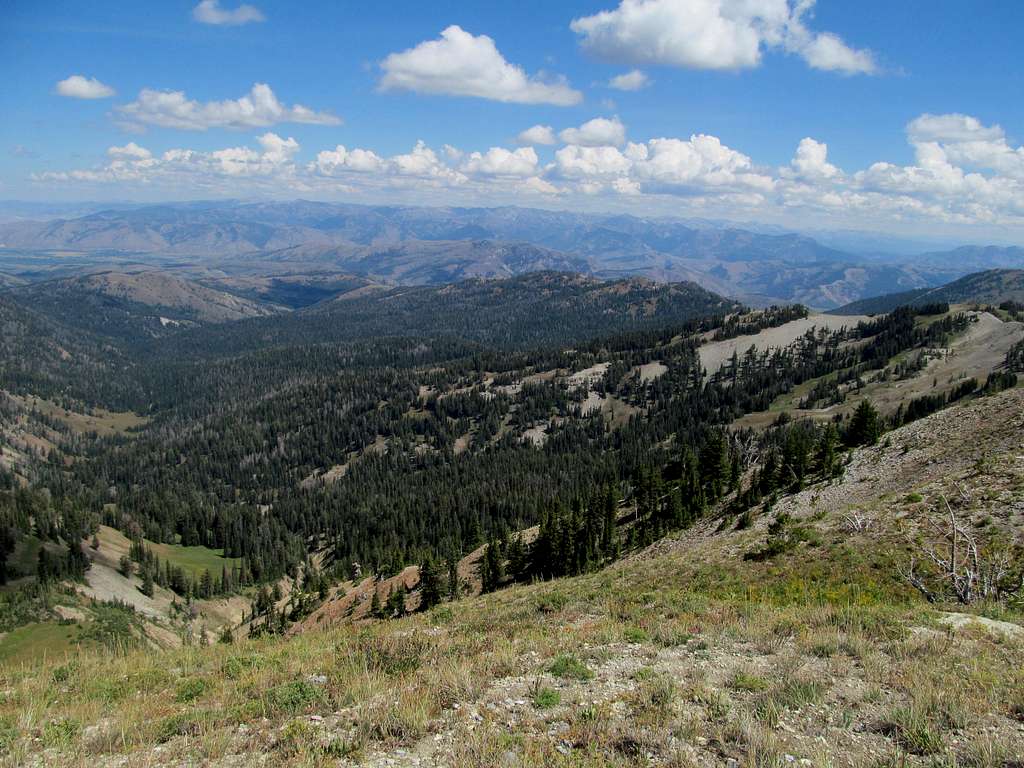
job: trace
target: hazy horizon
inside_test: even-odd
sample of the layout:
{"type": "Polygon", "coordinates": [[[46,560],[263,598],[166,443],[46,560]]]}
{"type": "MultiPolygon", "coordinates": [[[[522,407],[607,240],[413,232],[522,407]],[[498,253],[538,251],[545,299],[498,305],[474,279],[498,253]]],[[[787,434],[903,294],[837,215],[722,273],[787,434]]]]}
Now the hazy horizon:
{"type": "Polygon", "coordinates": [[[1018,143],[1024,107],[1007,95],[1018,91],[1020,7],[991,7],[981,14],[952,7],[930,7],[926,25],[914,9],[873,2],[852,6],[835,2],[638,0],[438,9],[406,4],[352,14],[327,2],[309,4],[300,16],[280,2],[240,4],[207,0],[197,5],[145,7],[113,1],[51,13],[38,4],[12,3],[7,10],[2,58],[17,75],[0,99],[7,119],[0,129],[0,197],[40,201],[125,200],[148,203],[217,198],[306,198],[372,204],[499,205],[731,221],[798,231],[849,230],[962,243],[1024,243],[1024,148],[1018,143]]]}

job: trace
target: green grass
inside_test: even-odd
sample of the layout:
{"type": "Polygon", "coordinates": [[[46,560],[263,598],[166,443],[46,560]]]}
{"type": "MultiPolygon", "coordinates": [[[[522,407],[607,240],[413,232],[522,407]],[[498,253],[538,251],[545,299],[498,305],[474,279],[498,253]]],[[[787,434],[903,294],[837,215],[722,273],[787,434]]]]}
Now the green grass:
{"type": "Polygon", "coordinates": [[[546,686],[543,686],[536,690],[532,698],[534,706],[539,709],[547,709],[561,704],[561,696],[558,691],[546,686]]]}
{"type": "Polygon", "coordinates": [[[761,692],[769,687],[769,682],[762,677],[741,671],[735,674],[729,684],[730,687],[737,691],[754,692],[761,692]]]}
{"type": "Polygon", "coordinates": [[[76,624],[47,623],[34,623],[19,627],[6,634],[0,641],[0,664],[7,665],[42,661],[44,657],[48,661],[56,661],[76,652],[78,648],[76,641],[80,640],[82,635],[82,627],[76,624]]]}
{"type": "Polygon", "coordinates": [[[561,654],[551,664],[548,669],[551,674],[559,678],[579,680],[590,680],[594,675],[587,665],[576,657],[570,654],[561,654]]]}
{"type": "Polygon", "coordinates": [[[190,574],[193,579],[199,579],[205,570],[209,570],[213,576],[218,576],[225,567],[229,572],[236,566],[240,567],[242,562],[241,558],[227,558],[223,556],[223,550],[215,550],[200,546],[188,546],[164,544],[160,544],[147,541],[146,544],[160,560],[169,562],[174,566],[180,567],[190,574]]]}

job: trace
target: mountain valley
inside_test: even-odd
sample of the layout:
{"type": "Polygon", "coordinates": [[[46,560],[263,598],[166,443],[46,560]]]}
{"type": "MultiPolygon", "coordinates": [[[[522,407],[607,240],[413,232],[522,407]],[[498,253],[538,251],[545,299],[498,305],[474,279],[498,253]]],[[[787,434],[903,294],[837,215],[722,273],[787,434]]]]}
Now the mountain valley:
{"type": "MultiPolygon", "coordinates": [[[[941,754],[971,765],[1013,765],[1020,741],[1022,540],[1024,318],[1018,269],[990,269],[944,285],[862,299],[824,314],[795,301],[749,304],[707,289],[708,282],[768,285],[771,296],[806,280],[820,307],[900,283],[877,267],[839,266],[807,239],[728,232],[686,237],[702,258],[667,258],[682,230],[616,216],[560,233],[575,217],[555,216],[536,245],[519,239],[541,212],[364,210],[273,204],[259,210],[273,230],[277,217],[351,241],[277,246],[287,235],[246,233],[215,257],[184,251],[239,231],[236,206],[213,207],[222,221],[189,241],[176,228],[211,211],[166,209],[159,240],[149,222],[137,234],[153,251],[8,252],[16,277],[0,297],[0,754],[13,765],[307,765],[784,765],[928,765],[941,754]],[[969,597],[939,569],[947,519],[979,560],[969,597]],[[977,679],[972,657],[992,673],[977,679]]],[[[146,207],[93,216],[121,238],[120,220],[152,221],[146,207]]],[[[111,244],[91,228],[79,235],[82,248],[111,244]]],[[[48,229],[63,239],[77,226],[48,229]]]]}

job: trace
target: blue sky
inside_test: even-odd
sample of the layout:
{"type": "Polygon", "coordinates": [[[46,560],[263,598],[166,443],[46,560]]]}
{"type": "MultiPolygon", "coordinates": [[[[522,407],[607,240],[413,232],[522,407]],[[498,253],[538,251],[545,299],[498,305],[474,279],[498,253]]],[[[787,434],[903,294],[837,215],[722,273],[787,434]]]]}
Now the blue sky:
{"type": "Polygon", "coordinates": [[[516,204],[770,222],[793,226],[840,226],[905,233],[962,232],[965,238],[1018,239],[1024,230],[1024,70],[1019,43],[1024,11],[1019,3],[738,0],[610,0],[575,3],[391,2],[387,3],[163,2],[8,2],[0,9],[0,65],[9,73],[0,102],[0,198],[43,200],[150,200],[219,197],[286,197],[437,204],[516,204]],[[611,86],[612,79],[623,75],[630,91],[611,86]]]}

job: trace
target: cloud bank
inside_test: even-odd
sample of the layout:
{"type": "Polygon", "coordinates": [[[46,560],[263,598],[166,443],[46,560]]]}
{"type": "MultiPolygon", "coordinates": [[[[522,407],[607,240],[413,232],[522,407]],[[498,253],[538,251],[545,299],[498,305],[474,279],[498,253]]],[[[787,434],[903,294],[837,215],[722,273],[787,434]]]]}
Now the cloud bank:
{"type": "Polygon", "coordinates": [[[438,190],[445,190],[445,201],[492,204],[554,200],[564,207],[586,207],[588,200],[604,208],[692,215],[713,214],[742,219],[842,220],[857,225],[904,227],[909,225],[998,226],[1024,230],[1024,147],[1012,144],[1002,128],[962,114],[922,114],[906,125],[906,137],[915,159],[906,166],[882,160],[851,172],[830,162],[827,143],[804,136],[786,166],[772,167],[708,134],[652,137],[644,141],[627,141],[625,126],[616,118],[598,118],[557,133],[562,142],[543,160],[535,147],[557,139],[553,127],[536,125],[519,134],[530,144],[513,149],[497,146],[468,152],[445,144],[439,151],[420,141],[408,151],[388,156],[369,148],[341,145],[316,151],[304,162],[298,141],[270,132],[261,133],[252,143],[208,152],[176,147],[160,153],[134,142],[109,148],[105,162],[90,168],[35,175],[38,184],[105,184],[231,195],[265,192],[368,199],[398,195],[409,202],[436,203],[438,190]]]}

